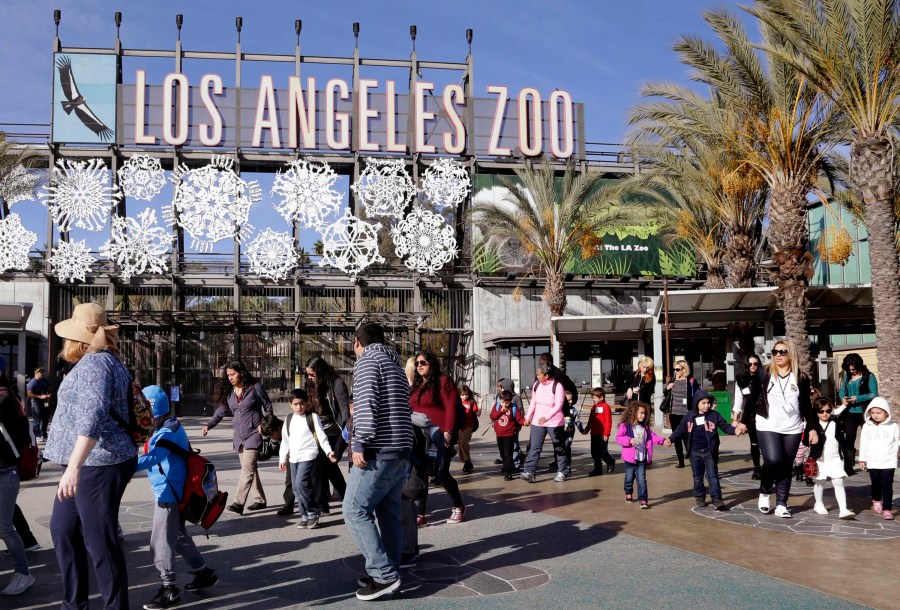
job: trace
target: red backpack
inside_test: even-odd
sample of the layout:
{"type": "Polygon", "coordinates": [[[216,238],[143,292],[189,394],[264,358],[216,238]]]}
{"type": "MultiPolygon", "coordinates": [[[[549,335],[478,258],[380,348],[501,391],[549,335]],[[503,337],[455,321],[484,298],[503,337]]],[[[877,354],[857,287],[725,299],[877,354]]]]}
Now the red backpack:
{"type": "Polygon", "coordinates": [[[219,491],[215,466],[208,460],[200,455],[200,451],[190,448],[186,450],[168,439],[161,439],[155,445],[167,449],[176,455],[186,460],[187,472],[184,487],[180,495],[173,487],[172,491],[179,500],[179,509],[183,518],[192,523],[199,525],[208,531],[220,517],[227,504],[227,493],[219,491]]]}

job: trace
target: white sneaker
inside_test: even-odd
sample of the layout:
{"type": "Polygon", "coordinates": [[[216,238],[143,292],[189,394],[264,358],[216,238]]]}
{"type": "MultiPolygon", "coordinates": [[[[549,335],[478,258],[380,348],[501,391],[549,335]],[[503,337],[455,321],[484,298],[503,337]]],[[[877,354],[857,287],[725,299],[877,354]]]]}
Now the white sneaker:
{"type": "Polygon", "coordinates": [[[848,509],[845,509],[840,511],[839,516],[840,519],[853,519],[855,516],[855,512],[852,511],[848,509]]]}
{"type": "Polygon", "coordinates": [[[759,511],[767,515],[770,511],[770,499],[769,494],[760,494],[759,496],[758,505],[759,511]]]}
{"type": "Polygon", "coordinates": [[[565,482],[567,477],[564,473],[560,472],[559,472],[554,479],[554,482],[565,482]]]}
{"type": "Polygon", "coordinates": [[[7,587],[0,592],[0,595],[6,595],[8,596],[21,594],[22,593],[35,583],[35,578],[29,574],[29,575],[14,573],[7,587]]]}
{"type": "Polygon", "coordinates": [[[783,518],[792,518],[791,513],[787,507],[782,505],[778,505],[775,510],[775,516],[783,518]]]}
{"type": "Polygon", "coordinates": [[[823,504],[816,503],[814,506],[814,512],[815,512],[820,515],[825,515],[829,514],[829,512],[823,504]]]}

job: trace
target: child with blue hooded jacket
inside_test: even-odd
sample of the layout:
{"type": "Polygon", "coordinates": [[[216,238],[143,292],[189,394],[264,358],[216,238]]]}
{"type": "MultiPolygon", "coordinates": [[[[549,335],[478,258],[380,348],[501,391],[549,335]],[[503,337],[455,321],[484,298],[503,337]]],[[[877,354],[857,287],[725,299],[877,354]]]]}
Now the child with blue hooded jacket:
{"type": "Polygon", "coordinates": [[[146,610],[158,610],[173,607],[180,603],[180,592],[175,585],[174,556],[176,551],[185,559],[194,578],[184,589],[194,591],[213,585],[219,580],[213,569],[209,568],[186,529],[179,510],[179,495],[184,488],[187,472],[186,460],[160,445],[160,441],[168,441],[187,451],[190,447],[186,431],[170,412],[168,397],[162,387],[151,385],[142,390],[151,405],[156,430],[149,440],[146,453],[138,458],[137,471],[146,470],[156,503],[154,509],[150,546],[154,556],[154,565],[160,572],[162,587],[154,598],[142,607],[146,610]]]}
{"type": "Polygon", "coordinates": [[[693,394],[693,405],[664,444],[668,447],[682,438],[686,438],[694,482],[694,493],[697,506],[706,507],[706,488],[703,481],[704,473],[708,482],[712,503],[718,511],[728,510],[723,500],[717,467],[720,441],[717,430],[721,429],[727,434],[743,434],[747,428],[741,423],[736,429],[715,410],[715,398],[702,389],[698,389],[693,394]]]}

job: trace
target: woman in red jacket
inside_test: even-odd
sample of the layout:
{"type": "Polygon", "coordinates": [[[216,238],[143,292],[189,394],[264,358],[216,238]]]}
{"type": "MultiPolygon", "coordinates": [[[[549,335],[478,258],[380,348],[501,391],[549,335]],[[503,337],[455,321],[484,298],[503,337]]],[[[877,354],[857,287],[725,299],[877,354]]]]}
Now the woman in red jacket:
{"type": "Polygon", "coordinates": [[[454,448],[458,440],[460,426],[465,422],[457,420],[457,405],[460,400],[456,385],[448,376],[442,375],[437,357],[431,352],[424,351],[416,354],[415,359],[416,371],[410,391],[410,405],[413,412],[424,413],[443,432],[445,447],[442,462],[439,466],[439,479],[454,505],[447,523],[459,523],[463,521],[465,507],[456,481],[449,472],[451,460],[455,453],[454,448]]]}

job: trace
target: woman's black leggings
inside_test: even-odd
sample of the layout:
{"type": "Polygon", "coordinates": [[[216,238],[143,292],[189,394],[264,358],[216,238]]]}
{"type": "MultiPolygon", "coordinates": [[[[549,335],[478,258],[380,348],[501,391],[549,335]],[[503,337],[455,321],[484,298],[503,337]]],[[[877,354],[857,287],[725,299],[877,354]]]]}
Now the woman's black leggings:
{"type": "Polygon", "coordinates": [[[843,414],[842,421],[845,439],[842,449],[844,457],[844,468],[846,473],[850,476],[854,475],[855,453],[855,445],[859,428],[863,425],[863,413],[854,413],[848,412],[843,414]]]}
{"type": "MultiPolygon", "coordinates": [[[[686,454],[689,458],[689,447],[687,443],[688,434],[686,434],[674,442],[674,444],[679,465],[683,465],[686,454]]],[[[669,418],[671,427],[673,431],[677,428],[683,419],[684,415],[669,414],[669,418]]]]}
{"type": "MultiPolygon", "coordinates": [[[[445,448],[445,452],[440,471],[440,482],[453,503],[453,507],[460,507],[464,505],[457,482],[450,473],[450,469],[452,458],[456,455],[455,448],[452,444],[450,447],[445,448]]],[[[414,500],[417,516],[424,516],[427,511],[426,507],[427,503],[427,494],[423,498],[414,500]]]]}
{"type": "Polygon", "coordinates": [[[757,433],[763,461],[761,471],[760,494],[772,494],[774,485],[777,505],[786,506],[791,486],[793,465],[801,440],[801,434],[784,434],[766,431],[758,431],[757,433]]]}

